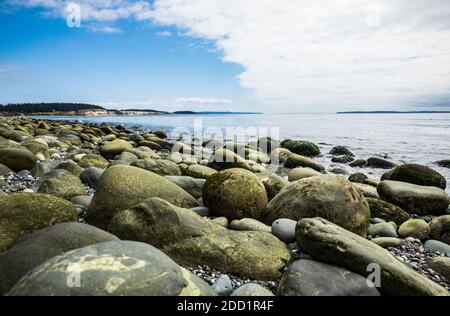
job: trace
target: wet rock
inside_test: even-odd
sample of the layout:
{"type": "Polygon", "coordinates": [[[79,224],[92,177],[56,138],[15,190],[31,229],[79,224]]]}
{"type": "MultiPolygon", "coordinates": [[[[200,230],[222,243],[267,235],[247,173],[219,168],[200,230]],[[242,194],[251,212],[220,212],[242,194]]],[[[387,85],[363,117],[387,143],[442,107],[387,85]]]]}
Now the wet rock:
{"type": "Polygon", "coordinates": [[[23,235],[39,229],[51,226],[63,222],[76,221],[77,215],[75,208],[72,203],[60,198],[48,195],[36,193],[12,193],[14,194],[0,195],[0,228],[0,253],[10,247],[15,240],[23,235]]]}
{"type": "Polygon", "coordinates": [[[367,166],[370,167],[376,168],[387,169],[393,168],[397,166],[396,164],[385,159],[377,157],[371,157],[367,159],[367,166]]]}
{"type": "Polygon", "coordinates": [[[431,238],[441,241],[445,243],[450,244],[450,215],[442,215],[444,216],[440,216],[433,219],[429,222],[430,234],[431,238]]]}
{"type": "Polygon", "coordinates": [[[343,146],[336,146],[331,149],[330,154],[334,156],[343,156],[354,157],[354,155],[347,147],[343,146]]]}
{"type": "Polygon", "coordinates": [[[412,237],[421,240],[423,240],[427,238],[429,234],[430,230],[427,223],[424,220],[420,219],[410,219],[402,224],[399,228],[399,235],[404,238],[408,237],[412,237]]]}
{"type": "Polygon", "coordinates": [[[132,296],[173,296],[177,295],[184,296],[215,295],[215,293],[210,286],[187,270],[179,266],[163,253],[151,245],[130,241],[110,241],[88,246],[62,254],[46,261],[25,275],[11,290],[7,295],[14,296],[52,296],[56,295],[87,296],[127,295],[132,296]],[[67,286],[68,280],[73,280],[72,274],[75,266],[80,272],[81,286],[67,286]]]}
{"type": "Polygon", "coordinates": [[[287,270],[284,274],[281,280],[277,291],[277,295],[286,296],[380,296],[376,288],[368,286],[366,278],[350,271],[344,268],[331,265],[312,260],[302,259],[294,262],[287,270]]]}
{"type": "Polygon", "coordinates": [[[289,149],[291,152],[300,155],[309,157],[316,156],[320,155],[321,153],[319,147],[315,144],[311,142],[307,141],[293,140],[288,139],[281,142],[281,147],[289,149]]]}
{"type": "Polygon", "coordinates": [[[446,181],[444,177],[436,171],[428,167],[416,164],[404,164],[406,165],[397,166],[392,170],[382,175],[382,180],[390,180],[410,183],[422,186],[429,186],[438,187],[442,189],[446,189],[446,181]]]}
{"type": "Polygon", "coordinates": [[[136,167],[119,165],[108,168],[101,177],[91,203],[87,211],[87,219],[90,224],[103,228],[107,227],[111,218],[119,211],[130,207],[150,197],[160,197],[175,204],[176,205],[189,208],[199,206],[199,203],[190,195],[178,186],[163,177],[151,172],[136,167]]]}
{"type": "Polygon", "coordinates": [[[265,188],[260,179],[249,171],[238,168],[233,168],[216,173],[208,178],[203,188],[203,202],[210,210],[212,215],[219,216],[224,216],[230,219],[239,219],[248,217],[263,221],[268,202],[265,188]],[[244,191],[242,188],[246,188],[244,191]]]}
{"type": "Polygon", "coordinates": [[[404,209],[407,212],[411,214],[428,215],[428,214],[439,215],[445,214],[450,203],[450,199],[446,192],[440,188],[425,186],[420,186],[403,182],[385,180],[378,185],[377,190],[381,198],[404,209]]]}
{"type": "Polygon", "coordinates": [[[118,240],[115,236],[90,225],[71,222],[69,223],[62,223],[27,234],[16,240],[12,247],[4,252],[0,256],[0,295],[3,295],[28,272],[47,260],[68,251],[94,244],[107,241],[118,240]]]}
{"type": "Polygon", "coordinates": [[[181,265],[186,266],[206,265],[225,273],[233,273],[245,277],[266,280],[275,279],[281,277],[280,270],[291,257],[285,244],[269,233],[257,231],[235,231],[224,228],[188,209],[177,207],[159,198],[151,198],[134,207],[116,214],[109,225],[109,231],[122,239],[135,240],[151,243],[162,250],[181,265]]]}
{"type": "Polygon", "coordinates": [[[444,288],[411,269],[398,260],[386,250],[368,240],[346,230],[326,220],[319,218],[312,219],[303,219],[298,222],[296,229],[296,235],[297,241],[301,248],[318,260],[346,268],[351,271],[366,277],[374,271],[368,268],[370,264],[378,264],[380,268],[381,276],[379,291],[386,294],[395,295],[437,295],[448,296],[449,292],[444,288]]]}
{"type": "Polygon", "coordinates": [[[375,217],[383,219],[386,221],[392,221],[398,225],[400,225],[404,222],[410,219],[409,214],[399,207],[392,204],[379,199],[367,198],[366,199],[370,207],[371,217],[375,217]]]}
{"type": "Polygon", "coordinates": [[[353,186],[351,182],[340,176],[328,175],[322,175],[296,181],[286,187],[274,198],[269,202],[266,223],[270,223],[279,218],[288,218],[294,220],[298,220],[302,218],[313,217],[318,216],[326,218],[333,222],[358,234],[365,236],[367,231],[370,214],[369,207],[362,194],[353,186]]]}

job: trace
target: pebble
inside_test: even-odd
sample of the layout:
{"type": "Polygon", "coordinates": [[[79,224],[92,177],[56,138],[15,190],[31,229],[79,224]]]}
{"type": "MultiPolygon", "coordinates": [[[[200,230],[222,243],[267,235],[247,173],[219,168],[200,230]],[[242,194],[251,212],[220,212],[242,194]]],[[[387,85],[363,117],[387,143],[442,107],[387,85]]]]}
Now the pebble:
{"type": "MultiPolygon", "coordinates": [[[[211,285],[212,285],[224,274],[218,271],[211,270],[208,266],[198,266],[196,267],[192,267],[188,268],[188,270],[204,280],[211,285]]],[[[244,284],[251,283],[255,283],[260,285],[268,289],[273,292],[275,291],[278,285],[278,281],[269,281],[257,280],[243,279],[239,277],[229,274],[225,274],[230,278],[232,287],[233,290],[244,284]]]]}

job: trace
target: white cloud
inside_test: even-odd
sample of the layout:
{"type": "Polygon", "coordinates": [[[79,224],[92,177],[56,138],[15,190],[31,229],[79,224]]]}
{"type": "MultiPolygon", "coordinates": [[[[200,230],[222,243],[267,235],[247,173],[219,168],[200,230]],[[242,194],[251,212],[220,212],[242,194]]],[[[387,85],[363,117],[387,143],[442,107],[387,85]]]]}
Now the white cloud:
{"type": "MultiPolygon", "coordinates": [[[[83,19],[99,21],[112,21],[131,18],[136,20],[151,21],[164,26],[176,26],[184,33],[197,38],[212,40],[223,56],[223,61],[241,64],[245,69],[239,76],[240,85],[251,90],[256,101],[270,109],[305,110],[309,111],[351,108],[382,108],[432,104],[434,100],[450,99],[450,7],[447,0],[281,0],[156,0],[153,5],[146,1],[116,0],[81,0],[83,19]]],[[[38,0],[27,0],[25,5],[46,7],[52,15],[62,15],[66,1],[38,0]]]]}

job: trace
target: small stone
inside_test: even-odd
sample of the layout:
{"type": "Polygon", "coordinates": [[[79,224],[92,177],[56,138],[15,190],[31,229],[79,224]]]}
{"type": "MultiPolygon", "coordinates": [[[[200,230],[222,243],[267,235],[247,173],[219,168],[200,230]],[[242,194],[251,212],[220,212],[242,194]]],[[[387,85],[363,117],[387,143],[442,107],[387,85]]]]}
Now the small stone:
{"type": "Polygon", "coordinates": [[[216,291],[219,296],[229,296],[233,290],[232,283],[230,277],[225,274],[221,276],[213,283],[212,288],[216,291]]]}
{"type": "Polygon", "coordinates": [[[297,223],[296,221],[289,219],[285,218],[281,218],[276,220],[272,223],[271,230],[272,234],[274,235],[281,240],[288,244],[294,242],[295,240],[295,227],[297,223]]]}

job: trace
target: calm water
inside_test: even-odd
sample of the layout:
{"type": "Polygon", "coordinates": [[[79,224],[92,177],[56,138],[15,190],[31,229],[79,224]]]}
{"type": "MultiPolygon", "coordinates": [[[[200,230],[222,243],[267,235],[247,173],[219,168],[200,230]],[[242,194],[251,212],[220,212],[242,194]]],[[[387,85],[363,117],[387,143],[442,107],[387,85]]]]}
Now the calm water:
{"type": "MultiPolygon", "coordinates": [[[[263,136],[274,128],[278,128],[280,138],[304,139],[318,143],[325,155],[316,159],[329,167],[333,166],[327,153],[335,145],[347,145],[358,158],[367,158],[371,156],[387,155],[388,159],[398,163],[418,163],[428,165],[442,173],[450,183],[450,169],[440,168],[433,163],[438,160],[450,159],[450,114],[303,114],[263,114],[239,115],[222,114],[220,115],[178,115],[132,116],[88,117],[55,117],[51,119],[60,119],[77,120],[85,122],[103,122],[142,126],[148,128],[170,129],[178,127],[184,127],[193,131],[194,122],[201,123],[204,130],[216,126],[224,131],[228,127],[242,127],[248,130],[252,127],[259,129],[258,136],[263,136]]],[[[364,172],[376,175],[382,174],[384,170],[366,169],[364,172]]],[[[340,165],[350,172],[355,170],[345,165],[340,165]]]]}

